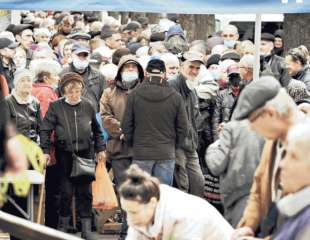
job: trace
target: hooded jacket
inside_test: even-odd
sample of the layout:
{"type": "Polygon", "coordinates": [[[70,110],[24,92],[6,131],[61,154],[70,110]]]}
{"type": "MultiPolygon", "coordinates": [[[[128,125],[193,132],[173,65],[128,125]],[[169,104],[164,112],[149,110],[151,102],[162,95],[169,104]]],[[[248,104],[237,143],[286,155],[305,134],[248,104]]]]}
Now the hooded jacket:
{"type": "Polygon", "coordinates": [[[126,103],[127,103],[128,91],[122,83],[121,73],[122,69],[126,63],[130,62],[134,62],[138,67],[140,83],[143,79],[144,75],[142,66],[141,66],[133,55],[128,55],[123,57],[122,57],[119,63],[117,75],[115,79],[115,89],[107,88],[104,92],[100,100],[100,113],[104,127],[106,128],[109,134],[109,139],[107,143],[107,152],[110,159],[116,159],[127,158],[132,156],[131,150],[120,137],[123,132],[120,128],[122,119],[124,115],[126,103]]]}
{"type": "Polygon", "coordinates": [[[143,81],[141,85],[129,94],[125,114],[123,120],[122,127],[126,142],[131,146],[133,146],[133,158],[136,160],[168,160],[175,159],[175,149],[179,147],[182,143],[187,134],[187,118],[184,104],[181,97],[174,89],[170,87],[166,81],[160,83],[160,79],[153,76],[151,80],[147,79],[143,81]]]}

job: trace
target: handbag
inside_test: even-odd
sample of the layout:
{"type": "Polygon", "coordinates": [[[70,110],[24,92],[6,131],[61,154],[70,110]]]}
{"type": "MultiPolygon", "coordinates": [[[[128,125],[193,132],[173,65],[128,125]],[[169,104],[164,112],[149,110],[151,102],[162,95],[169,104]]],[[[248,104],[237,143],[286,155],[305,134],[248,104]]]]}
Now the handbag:
{"type": "MultiPolygon", "coordinates": [[[[95,177],[95,172],[96,164],[94,159],[91,159],[78,156],[75,152],[74,149],[72,142],[72,137],[70,127],[67,116],[66,112],[65,112],[63,104],[61,104],[64,115],[65,121],[67,126],[69,138],[71,138],[69,140],[72,150],[72,160],[73,160],[72,164],[72,168],[71,172],[70,177],[75,177],[86,176],[95,177]]],[[[78,152],[78,144],[76,144],[76,152],[78,152]]]]}

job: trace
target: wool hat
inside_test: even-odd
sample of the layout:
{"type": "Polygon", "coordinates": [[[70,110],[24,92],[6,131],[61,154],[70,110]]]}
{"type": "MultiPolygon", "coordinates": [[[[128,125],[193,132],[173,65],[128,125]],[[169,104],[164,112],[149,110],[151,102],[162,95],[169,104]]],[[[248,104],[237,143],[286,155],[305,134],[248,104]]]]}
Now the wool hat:
{"type": "Polygon", "coordinates": [[[211,55],[208,59],[206,63],[206,67],[208,68],[212,65],[214,64],[218,65],[221,59],[221,56],[218,54],[215,54],[211,55]]]}
{"type": "Polygon", "coordinates": [[[76,82],[81,83],[83,88],[84,88],[85,85],[82,76],[77,73],[73,72],[69,72],[62,75],[59,84],[59,88],[62,93],[64,93],[64,87],[70,83],[75,81],[76,82]]]}

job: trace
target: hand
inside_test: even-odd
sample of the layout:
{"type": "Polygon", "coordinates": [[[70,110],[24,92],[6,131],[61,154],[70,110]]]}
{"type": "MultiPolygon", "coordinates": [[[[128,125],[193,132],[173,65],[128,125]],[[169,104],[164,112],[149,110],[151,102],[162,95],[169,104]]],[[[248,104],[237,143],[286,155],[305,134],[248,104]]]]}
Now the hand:
{"type": "Polygon", "coordinates": [[[254,234],[253,230],[249,227],[241,227],[243,228],[239,228],[235,230],[231,238],[231,240],[237,240],[241,238],[242,237],[248,236],[253,237],[254,235],[254,234]]]}
{"type": "Polygon", "coordinates": [[[121,134],[120,136],[120,140],[124,140],[124,134],[121,134]]]}
{"type": "Polygon", "coordinates": [[[221,132],[223,129],[226,123],[223,122],[219,124],[218,128],[218,132],[221,132]]]}
{"type": "Polygon", "coordinates": [[[44,155],[46,159],[46,166],[52,165],[51,164],[51,158],[49,154],[44,154],[44,155]]]}
{"type": "Polygon", "coordinates": [[[102,152],[97,153],[97,161],[99,162],[100,161],[104,161],[105,163],[106,159],[106,153],[104,151],[100,151],[102,152]]]}

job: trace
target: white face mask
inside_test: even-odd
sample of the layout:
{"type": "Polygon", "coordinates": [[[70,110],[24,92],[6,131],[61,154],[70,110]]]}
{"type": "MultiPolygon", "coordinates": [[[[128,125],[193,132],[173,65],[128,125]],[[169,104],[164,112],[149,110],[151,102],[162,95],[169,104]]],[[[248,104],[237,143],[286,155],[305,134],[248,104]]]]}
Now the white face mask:
{"type": "Polygon", "coordinates": [[[84,70],[88,67],[89,63],[89,61],[87,60],[80,60],[80,58],[76,57],[74,57],[73,59],[73,63],[72,61],[74,67],[78,70],[84,70]]]}
{"type": "Polygon", "coordinates": [[[129,89],[133,88],[136,84],[138,80],[138,73],[136,72],[122,72],[121,77],[122,75],[122,81],[124,85],[127,89],[129,89]]]}
{"type": "Polygon", "coordinates": [[[198,80],[196,79],[187,79],[186,82],[187,87],[192,91],[193,90],[197,87],[198,87],[198,80]]]}

